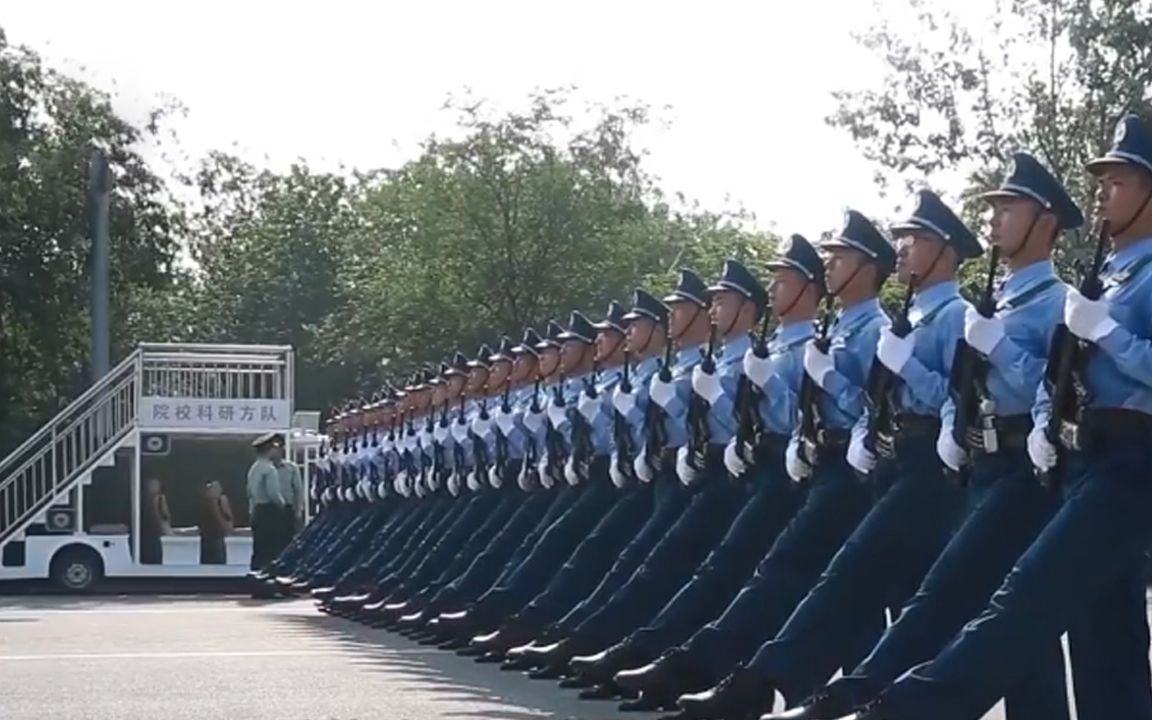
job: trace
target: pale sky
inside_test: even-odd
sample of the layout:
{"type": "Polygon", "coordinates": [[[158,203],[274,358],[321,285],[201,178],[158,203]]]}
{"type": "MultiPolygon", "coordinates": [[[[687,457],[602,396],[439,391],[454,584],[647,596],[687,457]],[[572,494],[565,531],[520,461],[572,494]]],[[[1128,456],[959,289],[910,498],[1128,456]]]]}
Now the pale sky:
{"type": "Polygon", "coordinates": [[[887,216],[899,198],[883,200],[872,185],[871,171],[843,132],[828,127],[822,119],[834,108],[830,90],[876,82],[880,65],[848,37],[851,30],[862,29],[875,12],[869,0],[825,0],[821,2],[520,2],[487,0],[483,2],[258,2],[250,0],[171,2],[37,0],[7,3],[0,23],[13,43],[31,45],[51,63],[113,93],[117,109],[135,121],[163,95],[178,98],[189,115],[175,126],[184,150],[194,157],[216,147],[280,168],[300,156],[320,168],[396,166],[415,154],[415,143],[432,131],[451,132],[449,117],[439,109],[448,94],[467,88],[503,107],[516,106],[532,88],[576,84],[593,101],[625,95],[671,109],[660,114],[672,124],[638,138],[651,154],[649,166],[668,192],[681,191],[712,209],[742,205],[757,214],[757,226],[812,236],[839,224],[845,206],[887,216]]]}

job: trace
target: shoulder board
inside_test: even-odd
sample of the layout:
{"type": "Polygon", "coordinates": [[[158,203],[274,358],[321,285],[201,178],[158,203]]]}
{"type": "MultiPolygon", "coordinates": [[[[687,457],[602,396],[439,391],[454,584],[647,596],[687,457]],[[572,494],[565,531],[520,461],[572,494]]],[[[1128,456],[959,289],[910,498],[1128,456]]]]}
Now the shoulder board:
{"type": "Polygon", "coordinates": [[[1022,306],[1038,296],[1044,291],[1060,282],[1059,278],[1054,277],[1050,277],[1035,285],[1022,293],[1001,302],[1001,307],[1009,309],[1014,309],[1022,306]]]}
{"type": "Polygon", "coordinates": [[[940,314],[945,308],[962,299],[960,296],[953,296],[946,299],[930,311],[920,318],[914,326],[914,329],[926,326],[940,314]]]}
{"type": "Polygon", "coordinates": [[[1108,287],[1114,287],[1124,285],[1136,276],[1152,262],[1152,254],[1147,254],[1130,263],[1123,269],[1108,278],[1105,284],[1108,287]]]}

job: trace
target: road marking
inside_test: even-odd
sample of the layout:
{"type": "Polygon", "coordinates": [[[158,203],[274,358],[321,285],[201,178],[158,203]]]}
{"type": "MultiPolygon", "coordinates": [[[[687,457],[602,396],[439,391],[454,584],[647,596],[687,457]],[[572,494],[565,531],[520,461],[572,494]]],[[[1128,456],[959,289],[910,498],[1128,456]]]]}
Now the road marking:
{"type": "MultiPolygon", "coordinates": [[[[5,608],[0,604],[0,617],[37,618],[50,615],[105,614],[114,615],[153,614],[198,614],[240,612],[255,612],[265,614],[302,614],[301,610],[312,610],[314,606],[310,605],[284,606],[246,605],[240,606],[223,605],[218,607],[151,607],[129,608],[67,608],[35,607],[5,608]]],[[[314,616],[314,612],[306,614],[314,616]]]]}
{"type": "Polygon", "coordinates": [[[43,660],[53,661],[70,660],[97,660],[191,658],[263,657],[292,657],[349,655],[346,650],[302,650],[289,651],[270,650],[262,651],[214,651],[168,652],[106,653],[74,653],[50,654],[0,655],[0,661],[20,661],[43,660]]]}

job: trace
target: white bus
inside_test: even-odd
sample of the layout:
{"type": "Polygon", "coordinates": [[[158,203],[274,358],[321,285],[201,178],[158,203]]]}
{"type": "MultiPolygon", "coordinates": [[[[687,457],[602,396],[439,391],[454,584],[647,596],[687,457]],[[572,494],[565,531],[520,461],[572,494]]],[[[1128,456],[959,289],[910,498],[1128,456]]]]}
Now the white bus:
{"type": "Polygon", "coordinates": [[[284,434],[287,456],[300,466],[307,496],[311,465],[316,461],[323,438],[318,432],[319,412],[295,412],[293,400],[293,353],[287,346],[144,344],[0,463],[0,592],[4,581],[49,579],[61,589],[78,592],[94,588],[102,578],[240,578],[248,572],[252,545],[245,488],[246,472],[253,458],[252,439],[272,431],[284,434]],[[212,521],[208,487],[215,482],[231,506],[231,528],[212,521]],[[148,488],[160,488],[169,519],[159,524],[143,514],[156,504],[148,488]]]}

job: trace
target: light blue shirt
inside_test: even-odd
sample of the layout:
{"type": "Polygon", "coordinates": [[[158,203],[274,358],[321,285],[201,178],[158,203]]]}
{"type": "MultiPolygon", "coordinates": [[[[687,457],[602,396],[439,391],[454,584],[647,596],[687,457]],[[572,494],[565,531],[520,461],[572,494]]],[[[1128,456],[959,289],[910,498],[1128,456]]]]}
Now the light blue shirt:
{"type": "Polygon", "coordinates": [[[664,409],[664,425],[667,442],[666,447],[677,448],[685,445],[688,440],[687,422],[689,401],[693,392],[691,385],[692,369],[701,362],[703,346],[699,343],[679,349],[672,371],[672,379],[675,395],[664,409]]]}
{"type": "Polygon", "coordinates": [[[630,380],[636,400],[636,404],[624,418],[634,447],[639,448],[645,443],[645,419],[649,402],[650,382],[655,375],[659,366],[661,357],[657,356],[651,356],[640,361],[630,375],[630,380]]]}
{"type": "MultiPolygon", "coordinates": [[[[829,355],[834,366],[824,379],[824,392],[819,393],[820,415],[825,427],[832,429],[844,429],[852,427],[865,413],[867,377],[875,356],[880,330],[889,323],[877,298],[873,297],[841,309],[829,333],[829,355]]],[[[803,364],[802,352],[799,360],[803,364]]]]}
{"type": "Polygon", "coordinates": [[[724,392],[709,409],[707,418],[710,443],[726,444],[736,433],[738,420],[735,410],[735,403],[738,385],[743,374],[743,357],[751,345],[751,339],[747,333],[743,332],[725,338],[715,361],[717,375],[724,392]]]}
{"type": "MultiPolygon", "coordinates": [[[[1034,402],[1037,383],[1041,383],[1054,329],[1061,320],[1066,286],[1057,278],[1051,260],[1041,260],[1009,273],[999,293],[995,315],[1003,321],[1005,334],[988,357],[989,365],[986,383],[988,393],[996,405],[995,412],[1000,417],[1027,413],[1034,402]]],[[[950,396],[941,410],[942,419],[947,426],[954,426],[956,407],[950,396]]]]}
{"type": "Polygon", "coordinates": [[[953,280],[939,283],[915,295],[909,314],[914,344],[912,355],[900,373],[903,382],[900,391],[901,410],[914,414],[938,416],[949,393],[949,380],[957,342],[963,337],[964,316],[968,305],[960,295],[957,282],[953,280]]]}
{"type": "MultiPolygon", "coordinates": [[[[1100,352],[1091,353],[1084,377],[1090,394],[1090,406],[1094,408],[1117,408],[1130,409],[1152,414],[1152,340],[1152,266],[1152,236],[1111,254],[1104,263],[1101,275],[1105,290],[1102,299],[1108,303],[1110,316],[1119,325],[1097,343],[1100,352]]],[[[1041,381],[1032,415],[1038,425],[1046,425],[1050,414],[1050,402],[1045,386],[1041,381]]]]}
{"type": "Polygon", "coordinates": [[[771,364],[770,371],[766,381],[760,388],[757,410],[765,432],[784,435],[791,434],[797,423],[799,388],[803,371],[803,347],[814,335],[813,321],[805,320],[782,324],[776,330],[767,345],[768,359],[771,364]]]}

